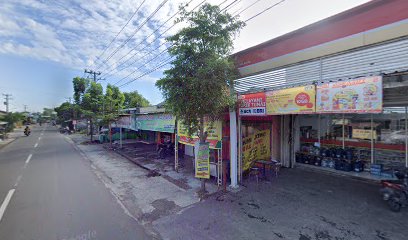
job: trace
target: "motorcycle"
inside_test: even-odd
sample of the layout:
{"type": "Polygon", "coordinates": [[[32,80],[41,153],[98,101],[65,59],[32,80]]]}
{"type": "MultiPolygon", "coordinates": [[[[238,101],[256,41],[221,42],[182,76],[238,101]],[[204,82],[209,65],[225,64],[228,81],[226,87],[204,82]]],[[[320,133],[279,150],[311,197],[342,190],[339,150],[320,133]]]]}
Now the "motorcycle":
{"type": "Polygon", "coordinates": [[[169,143],[160,144],[157,151],[158,153],[158,158],[164,159],[168,156],[172,156],[174,153],[174,144],[170,142],[167,142],[169,143]]]}
{"type": "Polygon", "coordinates": [[[382,187],[380,191],[383,197],[383,200],[387,202],[390,209],[395,212],[398,212],[402,209],[400,208],[408,206],[408,171],[402,172],[398,171],[394,173],[398,180],[382,180],[381,183],[382,187]]]}
{"type": "Polygon", "coordinates": [[[25,135],[28,136],[30,135],[31,131],[29,129],[25,129],[24,132],[25,135]]]}

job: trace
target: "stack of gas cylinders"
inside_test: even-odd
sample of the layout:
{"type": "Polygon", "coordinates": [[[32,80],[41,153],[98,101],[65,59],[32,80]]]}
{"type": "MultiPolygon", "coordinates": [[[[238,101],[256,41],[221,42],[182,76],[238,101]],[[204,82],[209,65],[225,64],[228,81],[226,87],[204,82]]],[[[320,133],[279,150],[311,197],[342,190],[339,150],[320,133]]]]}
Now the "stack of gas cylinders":
{"type": "Polygon", "coordinates": [[[327,148],[325,147],[302,147],[302,150],[296,153],[296,162],[302,163],[325,167],[343,171],[352,171],[359,172],[364,171],[364,162],[357,159],[354,153],[356,151],[352,148],[346,148],[344,149],[340,147],[327,148]]]}

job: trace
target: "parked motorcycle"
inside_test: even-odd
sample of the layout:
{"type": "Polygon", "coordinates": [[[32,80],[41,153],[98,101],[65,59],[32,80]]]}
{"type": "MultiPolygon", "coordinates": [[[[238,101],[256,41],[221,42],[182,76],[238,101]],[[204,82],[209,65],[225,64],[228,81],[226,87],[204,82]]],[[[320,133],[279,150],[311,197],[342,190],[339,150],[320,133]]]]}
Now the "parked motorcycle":
{"type": "Polygon", "coordinates": [[[166,143],[160,144],[157,151],[158,153],[158,158],[164,159],[168,156],[170,156],[174,155],[174,144],[172,142],[168,142],[166,143]]]}
{"type": "Polygon", "coordinates": [[[387,201],[389,207],[392,211],[397,212],[401,211],[401,207],[405,207],[408,206],[408,171],[400,172],[402,171],[398,171],[394,173],[399,180],[382,180],[381,183],[382,187],[380,191],[382,195],[384,200],[387,201]]]}

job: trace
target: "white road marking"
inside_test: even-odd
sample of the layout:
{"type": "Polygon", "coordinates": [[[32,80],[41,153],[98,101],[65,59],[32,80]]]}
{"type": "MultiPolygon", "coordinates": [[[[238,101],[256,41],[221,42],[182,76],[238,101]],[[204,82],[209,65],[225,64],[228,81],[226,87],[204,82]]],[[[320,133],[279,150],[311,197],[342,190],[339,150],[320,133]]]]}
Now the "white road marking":
{"type": "Polygon", "coordinates": [[[31,158],[32,158],[32,154],[30,154],[25,162],[25,164],[28,164],[31,158]]]}
{"type": "Polygon", "coordinates": [[[15,189],[11,189],[8,193],[2,204],[0,208],[0,221],[1,221],[5,211],[15,191],[15,189]]]}
{"type": "Polygon", "coordinates": [[[21,180],[22,176],[23,175],[19,175],[16,182],[14,186],[16,188],[21,180]]]}
{"type": "Polygon", "coordinates": [[[38,145],[38,144],[37,142],[34,146],[35,149],[38,145]]]}
{"type": "Polygon", "coordinates": [[[39,137],[38,139],[40,142],[41,138],[41,137],[39,137]]]}
{"type": "Polygon", "coordinates": [[[39,135],[43,136],[45,134],[43,132],[39,135]]]}

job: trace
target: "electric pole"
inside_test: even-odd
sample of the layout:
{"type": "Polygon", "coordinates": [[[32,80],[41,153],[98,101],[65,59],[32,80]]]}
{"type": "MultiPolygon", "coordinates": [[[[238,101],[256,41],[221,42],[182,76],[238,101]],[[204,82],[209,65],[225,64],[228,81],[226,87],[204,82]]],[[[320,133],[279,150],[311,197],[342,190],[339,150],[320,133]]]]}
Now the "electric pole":
{"type": "Polygon", "coordinates": [[[24,107],[24,112],[27,112],[27,105],[23,105],[24,107]]]}
{"type": "Polygon", "coordinates": [[[84,72],[90,74],[94,75],[93,76],[93,80],[95,83],[99,80],[100,80],[102,79],[97,79],[97,76],[101,75],[101,74],[100,70],[99,72],[91,70],[85,69],[84,72]]]}
{"type": "Polygon", "coordinates": [[[9,101],[12,100],[11,96],[13,95],[9,94],[3,94],[4,97],[5,95],[5,100],[4,105],[6,105],[6,111],[8,114],[9,110],[9,101]]]}

